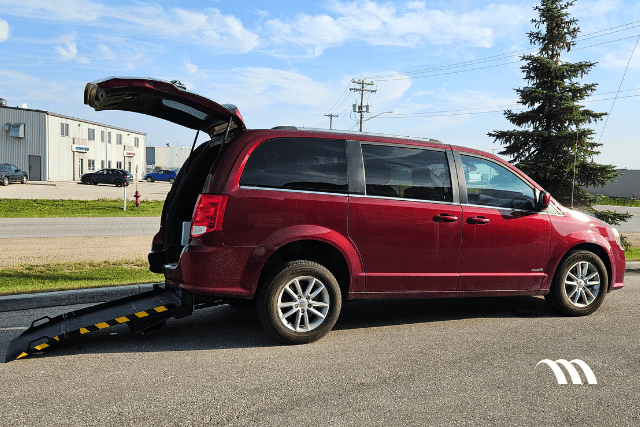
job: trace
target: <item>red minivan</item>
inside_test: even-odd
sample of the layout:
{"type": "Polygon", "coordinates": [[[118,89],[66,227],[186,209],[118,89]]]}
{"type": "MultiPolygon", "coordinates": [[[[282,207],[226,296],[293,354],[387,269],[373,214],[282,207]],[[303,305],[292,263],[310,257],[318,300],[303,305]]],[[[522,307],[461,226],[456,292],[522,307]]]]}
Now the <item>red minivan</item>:
{"type": "Polygon", "coordinates": [[[523,173],[498,157],[473,149],[406,138],[282,127],[265,130],[247,130],[237,107],[222,105],[185,90],[181,84],[150,79],[112,78],[87,84],[84,102],[97,110],[126,110],[154,116],[209,134],[210,140],[195,148],[180,171],[165,202],[159,233],[155,236],[149,258],[151,271],[165,273],[167,287],[179,289],[196,299],[214,295],[234,305],[256,305],[262,324],[277,338],[288,343],[305,343],[319,339],[331,329],[338,318],[343,300],[369,298],[417,298],[514,295],[544,295],[550,306],[564,315],[577,316],[593,313],[602,303],[606,293],[622,287],[626,260],[617,230],[593,217],[565,208],[523,173]]]}

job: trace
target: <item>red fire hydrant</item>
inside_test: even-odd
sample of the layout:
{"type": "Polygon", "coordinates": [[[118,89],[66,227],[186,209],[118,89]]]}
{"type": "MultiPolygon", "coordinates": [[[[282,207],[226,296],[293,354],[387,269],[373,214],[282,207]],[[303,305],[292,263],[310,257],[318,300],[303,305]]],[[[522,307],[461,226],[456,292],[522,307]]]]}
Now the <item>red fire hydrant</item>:
{"type": "Polygon", "coordinates": [[[134,192],[135,202],[135,207],[139,207],[140,203],[140,193],[136,190],[135,194],[134,192]]]}

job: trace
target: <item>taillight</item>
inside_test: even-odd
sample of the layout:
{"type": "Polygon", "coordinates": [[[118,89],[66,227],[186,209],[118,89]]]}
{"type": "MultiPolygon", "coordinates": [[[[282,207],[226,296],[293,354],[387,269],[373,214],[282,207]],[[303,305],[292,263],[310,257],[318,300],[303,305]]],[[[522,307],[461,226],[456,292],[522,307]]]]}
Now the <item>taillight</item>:
{"type": "Polygon", "coordinates": [[[195,207],[192,220],[191,233],[191,237],[197,237],[209,232],[221,230],[224,217],[224,213],[228,197],[223,195],[200,194],[195,207]]]}

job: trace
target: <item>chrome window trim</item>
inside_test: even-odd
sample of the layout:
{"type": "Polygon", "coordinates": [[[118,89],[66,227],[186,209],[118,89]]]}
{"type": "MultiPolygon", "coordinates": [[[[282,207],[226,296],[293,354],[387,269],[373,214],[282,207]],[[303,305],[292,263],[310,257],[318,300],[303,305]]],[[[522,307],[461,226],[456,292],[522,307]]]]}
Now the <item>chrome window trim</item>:
{"type": "Polygon", "coordinates": [[[242,189],[257,190],[278,191],[292,193],[317,194],[335,196],[348,197],[350,193],[335,193],[318,191],[308,190],[286,189],[281,188],[269,187],[265,187],[242,185],[237,186],[242,189]]]}
{"type": "Polygon", "coordinates": [[[409,202],[429,203],[434,204],[442,204],[460,206],[459,203],[444,201],[440,201],[419,199],[414,199],[394,197],[379,196],[367,195],[353,194],[349,194],[350,197],[359,198],[379,199],[396,201],[409,202]]]}
{"type": "Polygon", "coordinates": [[[534,214],[538,214],[556,216],[565,216],[543,211],[527,210],[514,208],[485,205],[480,205],[465,203],[460,205],[463,207],[467,206],[469,207],[473,207],[491,209],[497,209],[513,211],[518,212],[522,212],[534,214]]]}
{"type": "MultiPolygon", "coordinates": [[[[445,147],[436,147],[420,145],[407,144],[403,143],[387,142],[372,141],[360,140],[356,140],[362,145],[380,145],[389,147],[408,148],[424,149],[428,150],[439,151],[447,151],[451,149],[448,145],[445,147]]],[[[351,140],[348,137],[347,140],[351,140]]],[[[420,140],[415,140],[418,142],[420,140]]]]}

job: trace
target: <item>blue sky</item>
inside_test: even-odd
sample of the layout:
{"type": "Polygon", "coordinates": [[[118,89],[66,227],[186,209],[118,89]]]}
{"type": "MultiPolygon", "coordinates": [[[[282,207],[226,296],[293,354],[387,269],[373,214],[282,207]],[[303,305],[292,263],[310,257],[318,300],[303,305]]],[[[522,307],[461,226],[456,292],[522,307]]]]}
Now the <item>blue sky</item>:
{"type": "MultiPolygon", "coordinates": [[[[0,97],[7,98],[10,106],[22,105],[147,132],[149,145],[190,144],[195,132],[151,118],[123,112],[95,112],[82,103],[84,84],[108,76],[140,76],[182,81],[191,90],[222,103],[237,104],[249,128],[267,128],[282,124],[328,129],[328,113],[338,114],[333,127],[347,130],[358,129],[350,110],[356,95],[347,89],[352,78],[368,78],[378,91],[364,99],[371,107],[371,116],[393,110],[364,123],[365,131],[430,138],[489,151],[502,148],[485,134],[490,131],[513,129],[500,112],[507,108],[519,109],[514,88],[524,87],[518,55],[532,48],[525,34],[533,29],[531,19],[535,17],[532,1],[489,2],[456,0],[443,2],[346,0],[312,1],[190,1],[0,0],[0,97]]],[[[627,65],[628,69],[608,122],[591,125],[603,145],[598,161],[628,168],[640,169],[640,96],[640,45],[630,57],[640,33],[640,2],[611,0],[579,1],[569,10],[579,21],[581,32],[576,48],[562,58],[567,61],[591,60],[598,63],[582,82],[599,82],[598,90],[586,105],[598,112],[609,112],[627,65]]]]}

